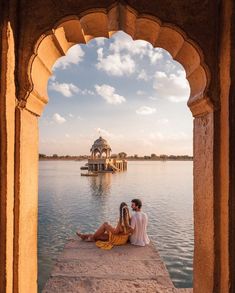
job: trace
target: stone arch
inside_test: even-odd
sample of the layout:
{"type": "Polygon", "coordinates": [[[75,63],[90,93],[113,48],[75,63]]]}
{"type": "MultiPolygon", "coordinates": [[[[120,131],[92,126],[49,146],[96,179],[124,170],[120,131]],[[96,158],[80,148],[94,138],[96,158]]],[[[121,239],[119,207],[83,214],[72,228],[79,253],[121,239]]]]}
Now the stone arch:
{"type": "Polygon", "coordinates": [[[102,149],[101,152],[101,158],[107,158],[108,156],[108,150],[106,149],[102,149]]]}
{"type": "Polygon", "coordinates": [[[44,106],[48,102],[47,91],[47,83],[50,76],[52,67],[57,59],[65,55],[69,48],[76,44],[84,44],[97,37],[104,37],[109,38],[117,31],[122,30],[128,34],[135,40],[144,40],[152,44],[153,47],[160,47],[166,50],[172,55],[173,59],[182,64],[186,72],[186,77],[190,86],[190,95],[188,104],[194,116],[213,111],[213,105],[210,99],[207,95],[207,91],[210,81],[210,73],[207,66],[204,61],[203,54],[198,46],[191,40],[178,28],[173,25],[161,22],[161,20],[155,17],[149,15],[139,14],[132,8],[120,4],[112,7],[108,10],[100,9],[96,9],[85,11],[80,17],[74,16],[67,17],[57,22],[51,30],[47,31],[40,37],[35,45],[33,53],[28,64],[27,76],[30,86],[24,88],[24,95],[20,102],[20,107],[25,107],[40,117],[44,106]]]}
{"type": "Polygon", "coordinates": [[[99,149],[95,149],[94,151],[93,149],[92,155],[94,158],[98,158],[101,157],[101,151],[99,149]]]}
{"type": "Polygon", "coordinates": [[[216,283],[216,265],[215,222],[214,159],[214,107],[212,101],[212,97],[208,96],[210,81],[210,73],[204,60],[203,53],[197,45],[187,37],[185,33],[172,24],[164,23],[156,17],[139,13],[130,7],[122,4],[118,4],[107,9],[95,9],[87,10],[78,16],[65,17],[44,33],[36,42],[30,59],[27,65],[27,75],[19,84],[19,103],[16,109],[16,128],[15,160],[16,164],[15,177],[15,239],[14,282],[21,292],[36,292],[37,264],[36,242],[37,228],[37,172],[38,154],[37,150],[38,136],[38,118],[48,100],[47,93],[47,83],[53,65],[58,58],[66,54],[67,50],[75,44],[88,42],[95,37],[110,37],[117,31],[121,30],[127,33],[135,40],[140,39],[148,41],[155,47],[161,47],[167,50],[175,60],[181,63],[185,69],[187,78],[189,82],[191,91],[188,103],[194,117],[194,205],[195,241],[194,264],[194,292],[214,292],[214,287],[216,283]],[[30,219],[26,224],[25,219],[30,219]]]}

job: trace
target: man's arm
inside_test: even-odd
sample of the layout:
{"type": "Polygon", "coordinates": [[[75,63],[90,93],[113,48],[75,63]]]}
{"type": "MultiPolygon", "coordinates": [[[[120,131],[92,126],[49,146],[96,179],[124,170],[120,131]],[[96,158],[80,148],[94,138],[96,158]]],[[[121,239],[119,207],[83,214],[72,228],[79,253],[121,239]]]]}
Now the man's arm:
{"type": "Polygon", "coordinates": [[[132,217],[131,220],[131,225],[128,225],[129,230],[131,234],[133,234],[135,230],[136,222],[136,221],[135,217],[132,217]]]}

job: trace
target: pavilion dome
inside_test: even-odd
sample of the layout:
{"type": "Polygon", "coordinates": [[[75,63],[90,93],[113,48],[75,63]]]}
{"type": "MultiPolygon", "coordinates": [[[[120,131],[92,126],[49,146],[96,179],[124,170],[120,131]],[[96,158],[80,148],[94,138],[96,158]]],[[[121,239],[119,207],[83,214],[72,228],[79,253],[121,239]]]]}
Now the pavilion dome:
{"type": "Polygon", "coordinates": [[[97,140],[95,140],[92,146],[90,151],[94,154],[98,152],[98,153],[102,154],[104,152],[108,155],[110,155],[111,148],[109,144],[105,139],[100,136],[97,140]]]}

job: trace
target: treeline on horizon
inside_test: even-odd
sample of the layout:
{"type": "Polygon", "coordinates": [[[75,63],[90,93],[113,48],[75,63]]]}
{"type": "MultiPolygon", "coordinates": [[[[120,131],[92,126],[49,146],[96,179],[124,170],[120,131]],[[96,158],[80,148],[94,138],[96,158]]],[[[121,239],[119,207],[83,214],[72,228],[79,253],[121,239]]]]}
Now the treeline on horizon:
{"type": "MultiPolygon", "coordinates": [[[[155,154],[140,156],[137,154],[132,155],[128,156],[125,152],[120,152],[122,153],[111,155],[111,158],[125,159],[128,160],[174,160],[193,160],[193,156],[185,155],[168,155],[164,154],[158,155],[155,154]]],[[[90,156],[88,155],[76,155],[78,156],[72,155],[62,155],[54,154],[50,156],[43,154],[39,154],[39,159],[42,160],[86,160],[90,158],[90,156]]]]}

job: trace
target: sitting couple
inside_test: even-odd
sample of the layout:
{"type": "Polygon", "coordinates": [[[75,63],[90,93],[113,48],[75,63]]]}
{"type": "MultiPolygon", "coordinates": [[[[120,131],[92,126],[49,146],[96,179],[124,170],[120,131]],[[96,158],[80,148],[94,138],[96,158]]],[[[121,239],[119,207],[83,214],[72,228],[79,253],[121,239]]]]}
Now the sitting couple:
{"type": "Polygon", "coordinates": [[[131,244],[140,246],[144,246],[150,242],[147,233],[147,228],[148,218],[146,214],[141,211],[142,205],[141,200],[137,199],[133,199],[131,202],[131,208],[135,213],[130,217],[128,206],[125,202],[122,202],[120,206],[120,215],[119,220],[116,227],[113,227],[106,222],[102,224],[94,234],[83,234],[79,232],[75,233],[83,240],[88,241],[95,241],[97,246],[103,249],[111,249],[113,246],[126,244],[129,239],[131,244]]]}

